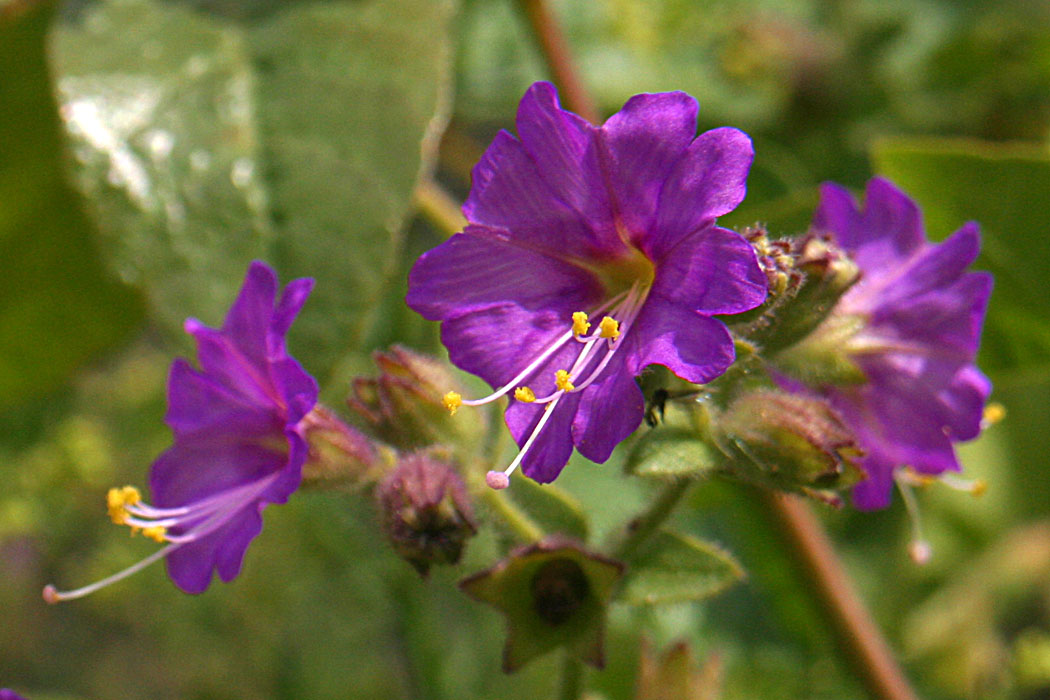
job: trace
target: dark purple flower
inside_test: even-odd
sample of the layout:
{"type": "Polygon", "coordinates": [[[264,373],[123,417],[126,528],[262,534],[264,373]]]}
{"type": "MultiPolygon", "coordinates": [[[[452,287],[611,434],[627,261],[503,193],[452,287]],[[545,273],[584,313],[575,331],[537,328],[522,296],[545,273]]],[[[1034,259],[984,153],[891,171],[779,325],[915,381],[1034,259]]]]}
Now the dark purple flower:
{"type": "Polygon", "coordinates": [[[0,688],[0,700],[27,700],[22,696],[9,689],[4,688],[0,688]]]}
{"type": "Polygon", "coordinates": [[[896,469],[905,466],[921,474],[932,475],[961,470],[952,445],[976,437],[980,431],[982,411],[991,389],[989,380],[973,365],[993,279],[989,273],[965,271],[979,253],[978,225],[969,222],[940,244],[927,242],[918,205],[885,179],[875,178],[868,182],[865,207],[860,209],[845,188],[825,183],[812,229],[829,234],[850,253],[862,270],[862,279],[841,298],[825,325],[817,333],[856,322],[857,330],[848,337],[845,347],[849,360],[861,370],[867,381],[855,385],[819,387],[846,420],[867,453],[862,465],[869,477],[854,488],[854,505],[865,510],[889,505],[896,469]]]}
{"type": "Polygon", "coordinates": [[[214,570],[226,583],[238,575],[248,544],[262,530],[262,510],[270,503],[284,503],[300,484],[302,468],[308,452],[301,421],[316,406],[318,384],[285,349],[285,335],[313,287],[310,278],[290,282],[276,306],[277,279],[273,269],[258,261],[251,264],[246,280],[221,329],[210,328],[191,318],[184,326],[197,342],[200,370],[181,357],[173,363],[168,383],[169,405],[166,421],[174,433],[174,444],[154,461],[149,479],[154,503],[148,506],[132,486],[110,490],[108,503],[111,519],[168,545],[132,567],[96,584],[69,593],[45,592],[45,596],[56,601],[84,595],[124,577],[161,558],[166,558],[169,574],[178,587],[189,593],[200,593],[208,587],[214,570]]]}
{"type": "MultiPolygon", "coordinates": [[[[600,463],[640,424],[644,410],[644,397],[633,379],[649,364],[662,364],[687,381],[704,383],[720,375],[734,360],[733,340],[723,324],[711,316],[741,312],[759,305],[766,296],[766,281],[751,247],[737,234],[714,226],[715,217],[730,211],[742,200],[753,153],[749,137],[734,128],[719,128],[696,136],[697,102],[681,92],[637,95],[599,128],[560,108],[553,86],[537,82],[523,96],[517,116],[518,138],[501,131],[473,171],[473,187],[463,210],[470,224],[448,241],[423,255],[410,273],[408,304],[428,319],[442,321],[442,338],[453,364],[486,380],[496,392],[473,402],[450,392],[447,406],[478,405],[515,392],[505,419],[522,452],[505,473],[521,463],[525,474],[542,483],[555,480],[575,447],[587,458],[600,463]]],[[[506,477],[492,472],[489,485],[506,486],[506,477]]]]}

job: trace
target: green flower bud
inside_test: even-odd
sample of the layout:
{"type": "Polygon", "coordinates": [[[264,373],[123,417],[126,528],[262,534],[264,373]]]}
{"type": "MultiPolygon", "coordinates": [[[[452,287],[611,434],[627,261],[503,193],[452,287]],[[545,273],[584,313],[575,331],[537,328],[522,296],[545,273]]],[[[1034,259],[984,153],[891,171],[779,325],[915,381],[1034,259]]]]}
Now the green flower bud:
{"type": "Polygon", "coordinates": [[[849,488],[865,477],[859,465],[863,453],[851,431],[845,426],[836,412],[822,399],[772,390],[762,389],[743,394],[733,401],[714,423],[714,436],[720,447],[733,459],[732,470],[737,476],[780,489],[804,493],[835,503],[839,500],[834,492],[849,488]]]}
{"type": "Polygon", "coordinates": [[[395,457],[391,449],[372,440],[359,431],[341,421],[332,411],[318,404],[302,421],[303,433],[308,446],[308,456],[303,468],[303,487],[353,490],[373,484],[393,466],[395,457]]]}
{"type": "Polygon", "coordinates": [[[377,436],[399,447],[416,448],[438,443],[471,444],[478,440],[486,428],[486,413],[480,412],[470,420],[454,419],[442,399],[449,392],[466,393],[447,364],[395,344],[386,352],[375,352],[373,358],[381,373],[375,378],[356,378],[352,386],[352,395],[347,402],[350,408],[360,415],[377,436]]]}

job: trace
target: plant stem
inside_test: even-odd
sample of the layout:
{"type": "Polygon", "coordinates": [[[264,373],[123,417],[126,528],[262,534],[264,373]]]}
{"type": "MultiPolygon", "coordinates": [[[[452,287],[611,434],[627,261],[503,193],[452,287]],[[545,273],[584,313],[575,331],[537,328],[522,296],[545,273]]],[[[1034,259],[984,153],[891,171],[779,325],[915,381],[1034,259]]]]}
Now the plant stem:
{"type": "Polygon", "coordinates": [[[813,586],[813,592],[821,604],[842,644],[849,663],[859,675],[873,696],[882,700],[918,700],[916,695],[895,659],[889,646],[854,588],[825,531],[806,503],[797,497],[764,490],[760,491],[771,515],[779,526],[800,568],[813,586]]]}
{"type": "Polygon", "coordinates": [[[451,235],[463,230],[467,223],[461,212],[455,199],[433,180],[427,180],[419,184],[413,194],[413,202],[418,211],[439,230],[447,235],[451,235]]]}
{"type": "Polygon", "coordinates": [[[535,38],[546,62],[554,83],[558,86],[562,99],[567,107],[592,123],[598,123],[600,117],[594,102],[580,78],[567,43],[559,25],[551,12],[546,0],[518,0],[520,5],[530,25],[535,38]]]}
{"type": "Polygon", "coordinates": [[[559,700],[578,700],[582,690],[583,666],[581,661],[571,649],[566,649],[564,653],[559,692],[558,696],[559,700]]]}
{"type": "Polygon", "coordinates": [[[657,497],[646,510],[628,522],[624,536],[612,550],[612,557],[622,560],[629,560],[637,551],[659,528],[667,519],[694,482],[686,479],[679,479],[672,482],[664,487],[657,497]]]}
{"type": "Polygon", "coordinates": [[[524,543],[532,543],[541,540],[544,535],[544,531],[501,492],[486,487],[479,491],[480,496],[488,505],[503,521],[514,535],[524,543]]]}

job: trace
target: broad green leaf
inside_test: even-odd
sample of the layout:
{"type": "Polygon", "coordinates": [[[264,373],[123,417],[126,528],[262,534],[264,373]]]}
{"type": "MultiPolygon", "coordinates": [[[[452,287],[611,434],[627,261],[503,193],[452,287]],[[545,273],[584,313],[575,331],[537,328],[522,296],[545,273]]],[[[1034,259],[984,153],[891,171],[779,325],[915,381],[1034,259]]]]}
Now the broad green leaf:
{"type": "Polygon", "coordinates": [[[513,501],[527,513],[530,518],[548,534],[562,534],[577,539],[582,542],[587,540],[589,527],[586,513],[574,497],[554,484],[540,484],[528,478],[515,475],[510,488],[505,491],[513,501]]]}
{"type": "Polygon", "coordinates": [[[1044,148],[1000,145],[970,141],[900,139],[883,141],[874,148],[875,169],[892,179],[922,205],[930,236],[940,240],[968,220],[979,221],[982,231],[982,252],[977,266],[995,273],[995,287],[990,304],[981,365],[988,370],[1040,365],[1050,361],[1050,313],[1045,301],[1045,264],[1050,258],[1050,168],[1050,150],[1044,148]]]}
{"type": "Polygon", "coordinates": [[[107,253],[122,275],[145,288],[155,314],[170,327],[177,327],[188,314],[217,322],[237,290],[249,260],[259,256],[275,264],[283,277],[312,276],[318,284],[294,330],[296,350],[313,372],[326,373],[367,335],[384,291],[393,284],[402,227],[416,180],[432,166],[437,137],[444,125],[450,69],[449,27],[454,0],[380,0],[280,3],[247,0],[219,3],[162,2],[158,0],[110,0],[84,5],[54,32],[54,55],[67,129],[74,136],[77,177],[102,225],[107,253]]]}
{"type": "Polygon", "coordinates": [[[744,571],[734,557],[717,546],[692,536],[662,530],[648,542],[631,564],[620,595],[623,600],[634,605],[652,605],[701,600],[716,595],[744,577],[744,571]]]}
{"type": "Polygon", "coordinates": [[[625,471],[640,476],[663,478],[683,477],[688,478],[697,478],[709,475],[721,467],[724,459],[716,449],[700,439],[695,432],[685,428],[655,428],[642,436],[632,447],[625,461],[625,471]]]}
{"type": "Polygon", "coordinates": [[[53,14],[53,2],[11,4],[0,8],[0,153],[0,246],[4,268],[0,291],[0,411],[57,386],[80,364],[126,336],[141,318],[141,306],[131,292],[107,276],[91,241],[91,225],[82,212],[80,199],[63,175],[61,130],[47,69],[45,50],[46,31],[53,14]]]}

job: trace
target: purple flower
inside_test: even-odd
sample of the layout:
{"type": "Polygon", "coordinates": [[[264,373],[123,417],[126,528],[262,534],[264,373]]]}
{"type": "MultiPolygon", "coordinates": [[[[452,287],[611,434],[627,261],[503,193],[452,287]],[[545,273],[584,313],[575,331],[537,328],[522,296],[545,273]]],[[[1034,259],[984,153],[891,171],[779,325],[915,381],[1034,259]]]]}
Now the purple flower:
{"type": "Polygon", "coordinates": [[[889,505],[896,469],[905,466],[921,474],[932,475],[961,470],[952,445],[976,437],[980,431],[982,411],[991,389],[989,380],[973,365],[992,283],[990,273],[965,271],[979,253],[978,225],[970,221],[939,245],[927,242],[918,205],[889,182],[876,177],[868,183],[864,210],[859,209],[850,194],[838,185],[824,184],[812,229],[829,234],[849,252],[862,270],[862,279],[841,298],[826,324],[839,324],[848,319],[859,320],[859,329],[846,342],[847,357],[861,370],[867,381],[856,385],[819,387],[841,414],[867,453],[862,465],[869,477],[854,489],[854,503],[860,509],[876,509],[889,505]]]}
{"type": "Polygon", "coordinates": [[[733,339],[715,314],[739,313],[761,304],[767,284],[750,246],[737,234],[714,226],[715,217],[730,211],[742,200],[753,153],[749,137],[734,128],[719,128],[696,136],[697,102],[681,92],[635,95],[600,128],[559,107],[555,90],[548,83],[536,83],[523,96],[517,116],[518,138],[501,131],[473,171],[473,187],[463,210],[470,224],[443,244],[423,255],[410,273],[408,304],[428,319],[442,321],[442,338],[455,365],[484,379],[497,390],[489,397],[469,402],[453,392],[445,397],[448,408],[485,403],[514,392],[505,420],[522,450],[505,473],[490,472],[489,485],[505,487],[507,475],[520,463],[525,474],[542,483],[555,480],[575,447],[587,458],[600,463],[641,423],[645,400],[634,379],[648,364],[663,364],[685,380],[703,384],[720,375],[734,361],[733,339]]]}
{"type": "Polygon", "coordinates": [[[191,318],[184,326],[197,342],[200,370],[181,358],[173,363],[168,383],[169,403],[166,421],[174,433],[174,444],[155,460],[149,477],[154,504],[145,504],[134,487],[110,489],[108,504],[111,519],[168,545],[128,569],[95,584],[64,594],[49,587],[44,597],[54,601],[82,596],[126,576],[161,558],[166,558],[169,574],[178,587],[189,593],[200,593],[208,587],[214,570],[226,583],[238,575],[246,549],[262,527],[261,511],[270,503],[284,503],[299,485],[307,450],[301,421],[315,406],[319,390],[315,381],[285,349],[285,335],[312,288],[312,279],[297,279],[288,285],[276,306],[277,280],[273,270],[259,261],[249,267],[246,280],[221,329],[212,329],[191,318]]]}
{"type": "Polygon", "coordinates": [[[22,696],[9,689],[4,688],[0,688],[0,700],[27,700],[22,696]]]}

